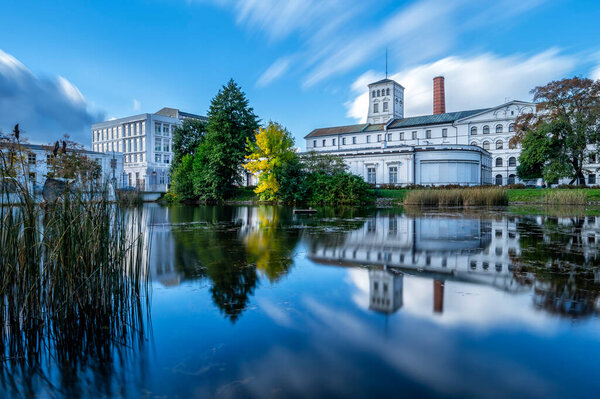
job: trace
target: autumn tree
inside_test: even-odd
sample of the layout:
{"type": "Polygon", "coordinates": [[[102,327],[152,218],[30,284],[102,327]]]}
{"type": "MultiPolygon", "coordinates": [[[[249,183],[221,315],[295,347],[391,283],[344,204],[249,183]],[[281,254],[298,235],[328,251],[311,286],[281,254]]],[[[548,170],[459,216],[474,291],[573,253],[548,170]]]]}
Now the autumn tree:
{"type": "Polygon", "coordinates": [[[294,149],[294,141],[289,131],[279,124],[271,121],[265,128],[260,128],[256,133],[254,140],[248,140],[247,145],[247,149],[249,153],[246,157],[247,162],[244,166],[245,169],[258,175],[259,183],[255,190],[261,200],[276,200],[280,185],[279,177],[280,173],[287,163],[291,161],[296,155],[294,149]]]}
{"type": "Polygon", "coordinates": [[[513,140],[520,143],[523,149],[519,158],[520,164],[517,170],[518,177],[524,180],[542,178],[549,183],[562,178],[571,178],[570,184],[577,182],[585,186],[584,164],[587,159],[598,154],[600,134],[600,82],[585,78],[575,77],[551,82],[544,86],[537,87],[532,90],[534,101],[538,103],[536,113],[528,113],[518,117],[515,124],[516,133],[513,140]]]}

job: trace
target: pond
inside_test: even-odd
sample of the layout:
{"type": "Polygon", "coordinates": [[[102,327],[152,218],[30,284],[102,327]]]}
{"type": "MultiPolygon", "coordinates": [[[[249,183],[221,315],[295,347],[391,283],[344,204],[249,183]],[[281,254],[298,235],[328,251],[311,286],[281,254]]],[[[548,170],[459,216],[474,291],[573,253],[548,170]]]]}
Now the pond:
{"type": "Polygon", "coordinates": [[[600,390],[600,219],[581,212],[577,215],[531,210],[412,211],[405,209],[322,209],[314,216],[295,216],[291,208],[262,206],[168,207],[150,204],[143,209],[147,232],[146,243],[152,286],[143,340],[130,350],[113,357],[110,367],[81,364],[67,372],[47,366],[33,376],[1,380],[2,392],[57,397],[296,398],[446,397],[595,398],[600,390]]]}

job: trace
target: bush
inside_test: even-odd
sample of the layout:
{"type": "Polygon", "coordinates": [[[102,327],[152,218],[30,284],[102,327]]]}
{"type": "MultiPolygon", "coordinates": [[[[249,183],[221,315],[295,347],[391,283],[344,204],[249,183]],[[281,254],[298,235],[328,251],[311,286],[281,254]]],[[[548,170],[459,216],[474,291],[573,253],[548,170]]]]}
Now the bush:
{"type": "Polygon", "coordinates": [[[361,177],[345,172],[340,172],[330,175],[324,173],[317,172],[308,174],[305,180],[305,186],[308,194],[307,196],[308,202],[319,204],[360,204],[369,202],[373,200],[373,196],[370,190],[370,186],[361,177]]]}
{"type": "Polygon", "coordinates": [[[182,159],[180,163],[173,169],[172,175],[171,190],[174,198],[179,201],[183,201],[195,199],[193,177],[193,169],[194,157],[187,153],[182,159]]]}

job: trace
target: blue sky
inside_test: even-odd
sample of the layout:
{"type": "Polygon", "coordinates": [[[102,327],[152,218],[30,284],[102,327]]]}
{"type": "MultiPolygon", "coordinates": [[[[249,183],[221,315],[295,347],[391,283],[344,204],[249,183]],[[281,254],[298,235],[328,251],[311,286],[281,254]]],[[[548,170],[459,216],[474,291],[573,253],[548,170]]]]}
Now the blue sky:
{"type": "Polygon", "coordinates": [[[231,77],[241,85],[262,121],[275,120],[289,127],[299,147],[305,146],[302,137],[316,127],[356,123],[366,116],[366,83],[384,75],[386,46],[389,53],[389,74],[405,87],[406,116],[431,113],[431,79],[440,73],[446,77],[447,111],[500,105],[507,99],[530,100],[529,89],[546,81],[576,75],[600,78],[600,3],[595,1],[541,0],[456,1],[432,0],[401,1],[319,0],[122,0],[84,1],[2,0],[0,7],[0,129],[5,131],[19,121],[32,142],[51,142],[66,132],[82,143],[90,145],[89,125],[100,120],[159,110],[163,105],[205,115],[212,97],[231,77]]]}

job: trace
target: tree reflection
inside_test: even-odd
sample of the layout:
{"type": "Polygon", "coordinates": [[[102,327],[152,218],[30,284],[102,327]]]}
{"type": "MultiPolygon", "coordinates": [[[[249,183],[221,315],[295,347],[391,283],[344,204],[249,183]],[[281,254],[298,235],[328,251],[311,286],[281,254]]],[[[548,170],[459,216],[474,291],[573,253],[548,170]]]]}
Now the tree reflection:
{"type": "Polygon", "coordinates": [[[534,305],[553,314],[575,318],[597,313],[596,304],[600,297],[600,288],[595,278],[595,272],[600,258],[594,230],[586,228],[585,218],[581,217],[564,218],[544,217],[540,224],[533,218],[522,218],[517,225],[520,235],[519,243],[521,248],[521,254],[513,259],[516,266],[515,275],[521,283],[534,287],[534,305]]]}

